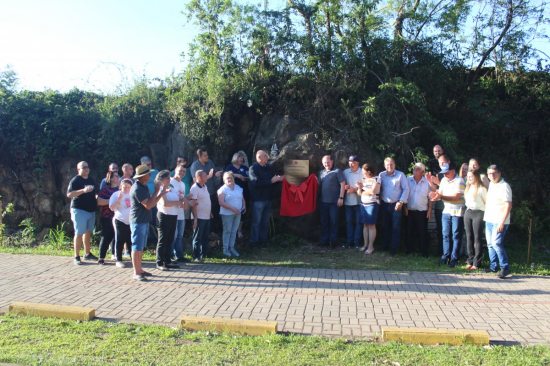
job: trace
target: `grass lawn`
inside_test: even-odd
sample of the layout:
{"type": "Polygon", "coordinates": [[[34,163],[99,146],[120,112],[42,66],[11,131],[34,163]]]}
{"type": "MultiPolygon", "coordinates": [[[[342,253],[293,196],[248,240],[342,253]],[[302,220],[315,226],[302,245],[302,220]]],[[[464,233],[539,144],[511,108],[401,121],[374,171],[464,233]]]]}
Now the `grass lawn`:
{"type": "Polygon", "coordinates": [[[491,346],[487,347],[469,346],[452,347],[448,346],[417,346],[394,343],[383,344],[370,342],[333,339],[312,336],[276,335],[256,337],[199,332],[193,333],[161,326],[107,323],[103,321],[81,322],[65,320],[5,315],[0,317],[0,362],[28,365],[231,365],[445,365],[550,365],[550,346],[491,346]]]}
{"type": "MultiPolygon", "coordinates": [[[[205,261],[209,263],[275,266],[316,268],[343,269],[391,270],[398,271],[427,271],[453,273],[467,273],[463,266],[452,269],[447,266],[439,266],[438,257],[434,256],[427,258],[421,256],[400,254],[394,257],[385,252],[378,250],[371,256],[367,256],[355,250],[338,248],[333,250],[319,246],[292,236],[283,234],[276,236],[267,248],[249,248],[245,246],[239,249],[242,255],[239,259],[227,259],[222,257],[220,248],[215,248],[212,252],[212,256],[205,261]]],[[[508,245],[512,273],[520,274],[550,275],[550,255],[547,249],[536,251],[534,256],[535,264],[526,264],[526,250],[518,245],[508,245]]],[[[36,245],[0,245],[0,253],[12,253],[73,256],[70,241],[63,244],[54,246],[46,244],[36,245]]],[[[151,261],[155,259],[154,249],[148,249],[143,258],[151,261]]],[[[97,256],[98,250],[96,245],[92,250],[97,256]]],[[[185,238],[189,247],[189,239],[185,238]]],[[[187,253],[187,259],[192,258],[187,253]]],[[[515,239],[510,237],[510,241],[515,239]]]]}

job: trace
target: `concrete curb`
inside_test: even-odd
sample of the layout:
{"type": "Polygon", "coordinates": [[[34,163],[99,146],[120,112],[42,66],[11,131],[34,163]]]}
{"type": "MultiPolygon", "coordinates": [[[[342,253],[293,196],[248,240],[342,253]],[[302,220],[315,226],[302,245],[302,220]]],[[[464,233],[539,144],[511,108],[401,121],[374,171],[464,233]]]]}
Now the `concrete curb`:
{"type": "Polygon", "coordinates": [[[399,341],[405,343],[428,345],[444,344],[453,345],[473,344],[476,345],[489,345],[489,336],[486,331],[468,330],[455,330],[441,329],[419,328],[410,328],[382,327],[382,339],[385,341],[399,341]]]}
{"type": "Polygon", "coordinates": [[[198,331],[215,331],[233,333],[248,335],[256,335],[275,334],[277,331],[277,322],[273,321],[261,321],[255,320],[235,319],[208,317],[182,316],[180,320],[180,327],[184,329],[198,331]]]}
{"type": "Polygon", "coordinates": [[[95,309],[76,306],[70,306],[22,302],[15,302],[9,306],[9,313],[12,314],[28,315],[44,317],[52,317],[75,320],[88,321],[95,318],[95,309]]]}

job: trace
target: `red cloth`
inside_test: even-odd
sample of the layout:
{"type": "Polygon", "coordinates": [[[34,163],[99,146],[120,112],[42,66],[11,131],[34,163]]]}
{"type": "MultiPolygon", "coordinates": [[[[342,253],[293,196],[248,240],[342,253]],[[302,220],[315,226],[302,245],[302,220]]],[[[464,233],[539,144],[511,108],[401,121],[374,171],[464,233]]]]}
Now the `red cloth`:
{"type": "Polygon", "coordinates": [[[314,212],[316,210],[316,206],[318,187],[318,181],[315,174],[311,174],[304,182],[297,186],[291,184],[285,179],[282,181],[282,187],[280,213],[281,216],[288,216],[292,217],[301,216],[314,212]]]}

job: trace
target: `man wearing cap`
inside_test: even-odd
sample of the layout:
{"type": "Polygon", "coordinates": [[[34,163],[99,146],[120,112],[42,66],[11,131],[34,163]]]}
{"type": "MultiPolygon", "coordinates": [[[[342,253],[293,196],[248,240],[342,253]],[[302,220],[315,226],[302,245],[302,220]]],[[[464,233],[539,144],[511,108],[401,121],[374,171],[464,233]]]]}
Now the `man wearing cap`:
{"type": "Polygon", "coordinates": [[[425,165],[419,162],[413,166],[413,175],[408,178],[409,190],[409,194],[407,206],[407,239],[406,244],[407,253],[415,252],[419,249],[422,255],[427,257],[429,253],[427,230],[428,222],[431,216],[432,208],[432,203],[429,198],[429,194],[431,191],[431,186],[424,174],[425,174],[425,165]]]}
{"type": "Polygon", "coordinates": [[[320,199],[319,209],[321,225],[321,232],[320,245],[333,247],[335,246],[338,233],[338,207],[342,206],[344,202],[345,186],[345,178],[341,170],[337,168],[333,169],[334,163],[330,155],[325,155],[322,159],[322,164],[324,168],[319,174],[319,201],[320,199]]]}
{"type": "Polygon", "coordinates": [[[429,194],[432,201],[443,200],[444,207],[442,215],[443,253],[441,257],[440,264],[447,264],[451,267],[455,267],[458,262],[458,257],[460,249],[463,229],[463,217],[465,209],[464,193],[465,187],[464,180],[457,175],[455,163],[451,163],[444,165],[441,172],[444,176],[440,183],[438,190],[429,194]]]}
{"type": "Polygon", "coordinates": [[[169,191],[169,187],[163,187],[162,192],[159,185],[155,186],[152,196],[150,193],[147,185],[151,177],[151,170],[149,165],[142,164],[136,167],[135,181],[130,191],[131,206],[130,213],[130,222],[132,249],[132,259],[134,270],[134,274],[133,279],[139,281],[146,281],[145,276],[150,276],[151,274],[143,270],[141,266],[143,251],[147,243],[150,221],[151,223],[152,210],[157,204],[161,197],[169,191]]]}
{"type": "Polygon", "coordinates": [[[357,193],[358,189],[357,183],[362,181],[362,173],[359,167],[359,158],[355,155],[351,155],[348,160],[349,168],[344,170],[345,184],[345,193],[346,191],[344,202],[346,222],[347,241],[342,247],[358,248],[361,247],[362,241],[362,230],[363,226],[360,219],[360,197],[357,193]]]}
{"type": "Polygon", "coordinates": [[[380,172],[379,178],[381,187],[380,196],[381,205],[380,210],[382,225],[382,239],[385,249],[390,251],[390,255],[396,255],[399,247],[401,229],[402,211],[403,205],[407,203],[409,192],[409,186],[405,174],[395,169],[395,163],[394,159],[390,157],[385,157],[384,162],[385,171],[380,172]]]}
{"type": "Polygon", "coordinates": [[[74,265],[81,265],[80,250],[84,244],[85,254],[84,259],[96,261],[98,258],[93,255],[90,251],[91,247],[91,234],[94,228],[95,222],[95,213],[97,206],[95,182],[89,175],[90,170],[87,161],[82,161],[77,164],[77,175],[71,179],[68,186],[67,193],[67,197],[71,199],[71,217],[74,227],[74,237],[73,241],[74,247],[74,265]]]}

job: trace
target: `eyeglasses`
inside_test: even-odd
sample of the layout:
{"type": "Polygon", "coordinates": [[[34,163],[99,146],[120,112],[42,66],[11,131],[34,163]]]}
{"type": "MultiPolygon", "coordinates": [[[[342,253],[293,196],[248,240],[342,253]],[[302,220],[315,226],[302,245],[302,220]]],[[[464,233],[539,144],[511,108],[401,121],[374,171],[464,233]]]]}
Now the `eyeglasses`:
{"type": "Polygon", "coordinates": [[[79,168],[81,169],[89,169],[89,166],[83,166],[81,167],[79,168]]]}

